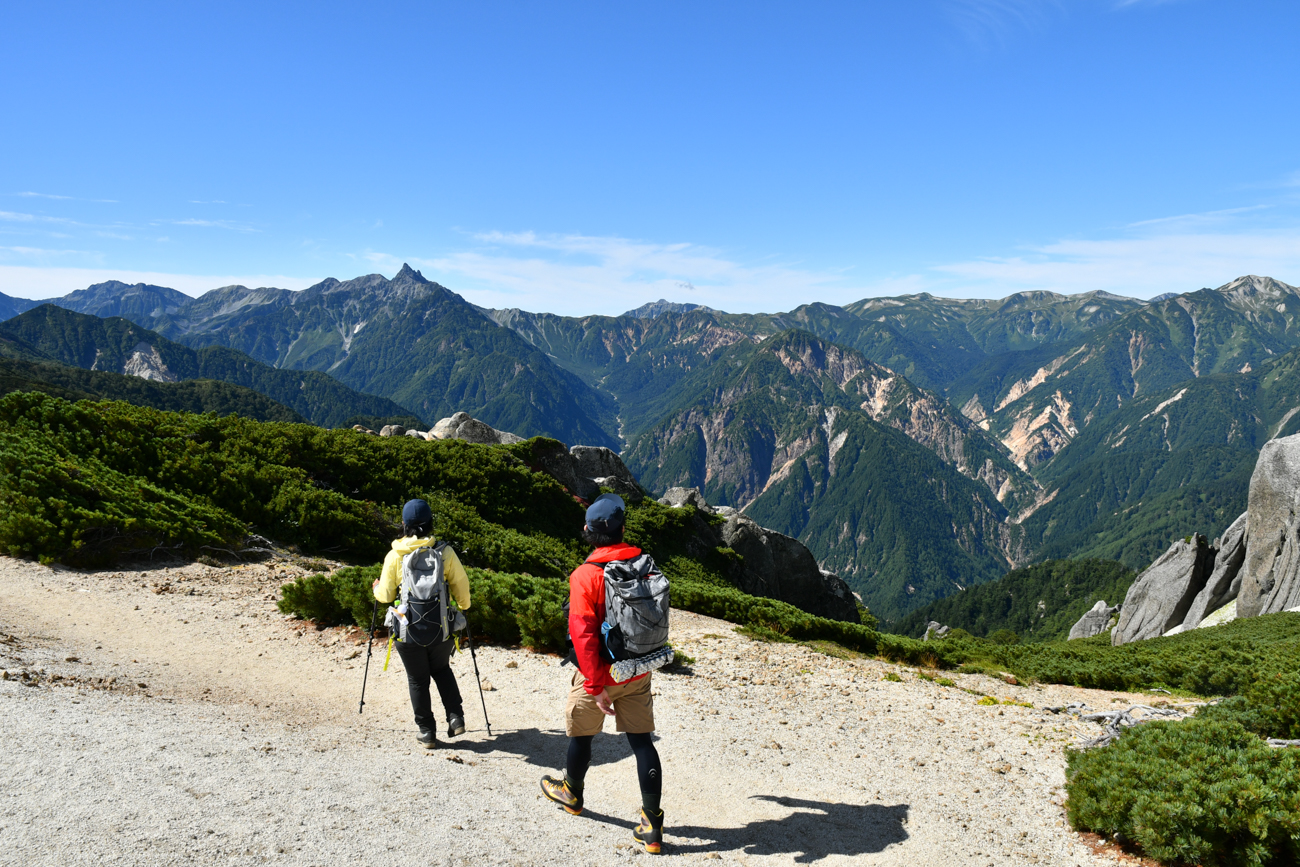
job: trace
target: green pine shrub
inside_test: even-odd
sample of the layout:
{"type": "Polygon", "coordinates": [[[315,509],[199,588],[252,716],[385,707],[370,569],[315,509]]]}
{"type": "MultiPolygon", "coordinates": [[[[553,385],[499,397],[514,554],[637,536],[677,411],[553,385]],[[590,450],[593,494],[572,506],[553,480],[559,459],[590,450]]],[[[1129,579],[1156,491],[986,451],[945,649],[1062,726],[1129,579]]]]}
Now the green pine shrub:
{"type": "Polygon", "coordinates": [[[1100,832],[1137,845],[1151,857],[1168,864],[1289,865],[1300,862],[1300,751],[1270,749],[1260,738],[1233,721],[1198,718],[1186,722],[1149,722],[1125,732],[1117,742],[1105,748],[1067,753],[1067,814],[1074,828],[1100,832]]]}
{"type": "Polygon", "coordinates": [[[313,574],[301,577],[281,587],[281,596],[276,605],[282,613],[293,614],[322,626],[334,626],[356,621],[353,614],[338,598],[343,581],[336,575],[313,574]]]}

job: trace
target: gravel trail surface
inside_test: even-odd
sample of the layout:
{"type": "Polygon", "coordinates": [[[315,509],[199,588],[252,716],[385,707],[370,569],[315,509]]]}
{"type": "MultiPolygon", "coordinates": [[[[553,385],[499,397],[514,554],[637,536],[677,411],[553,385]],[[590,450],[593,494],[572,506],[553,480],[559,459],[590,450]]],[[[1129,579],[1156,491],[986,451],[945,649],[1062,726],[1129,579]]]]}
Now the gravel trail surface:
{"type": "MultiPolygon", "coordinates": [[[[487,735],[468,654],[454,658],[471,730],[429,752],[416,745],[401,663],[395,654],[385,673],[383,645],[375,643],[364,714],[357,713],[366,641],[357,629],[316,630],[275,610],[279,586],[313,564],[288,560],[231,568],[204,566],[81,572],[0,557],[0,728],[5,744],[0,763],[0,864],[422,864],[601,865],[648,857],[630,839],[640,803],[633,758],[623,737],[597,737],[583,816],[570,817],[540,796],[538,778],[564,766],[563,702],[571,672],[556,657],[516,648],[484,647],[477,652],[493,734],[487,735]]],[[[658,745],[665,772],[666,863],[918,865],[1114,864],[1068,828],[1063,817],[1063,749],[1100,730],[1040,710],[1080,700],[1100,710],[1160,699],[1060,687],[1019,687],[986,676],[953,676],[955,687],[920,679],[920,671],[865,658],[841,659],[801,645],[754,643],[720,620],[674,611],[673,643],[697,660],[687,671],[654,674],[658,745]],[[980,696],[961,688],[1024,704],[977,705],[980,696]]]]}

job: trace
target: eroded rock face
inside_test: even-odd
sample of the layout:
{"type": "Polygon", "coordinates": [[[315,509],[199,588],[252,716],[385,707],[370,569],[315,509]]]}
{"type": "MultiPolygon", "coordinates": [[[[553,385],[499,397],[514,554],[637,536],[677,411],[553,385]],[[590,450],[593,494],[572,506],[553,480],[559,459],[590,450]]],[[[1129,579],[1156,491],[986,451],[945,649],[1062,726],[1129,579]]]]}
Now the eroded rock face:
{"type": "Polygon", "coordinates": [[[636,479],[616,453],[605,447],[577,446],[567,450],[563,443],[541,440],[534,450],[533,457],[539,467],[558,481],[573,495],[588,504],[599,495],[601,486],[611,488],[629,503],[639,502],[645,495],[636,479]]]}
{"type": "Polygon", "coordinates": [[[1197,594],[1182,624],[1187,629],[1196,628],[1206,616],[1237,598],[1241,584],[1241,574],[1247,551],[1247,513],[1242,514],[1222,535],[1218,541],[1214,567],[1203,589],[1197,594]]]}
{"type": "Polygon", "coordinates": [[[1101,634],[1108,627],[1113,616],[1119,610],[1119,606],[1108,606],[1105,600],[1099,600],[1089,611],[1085,612],[1077,622],[1072,626],[1068,636],[1069,640],[1092,637],[1101,634]]]}
{"type": "Polygon", "coordinates": [[[1267,442],[1264,446],[1251,478],[1247,517],[1249,537],[1237,607],[1239,617],[1250,617],[1283,611],[1300,605],[1300,513],[1300,434],[1267,442]]]}
{"type": "Polygon", "coordinates": [[[454,439],[481,444],[508,444],[522,442],[524,438],[512,433],[500,431],[462,411],[438,421],[429,433],[436,439],[454,439]]]}
{"type": "Polygon", "coordinates": [[[1117,646],[1137,640],[1157,637],[1182,624],[1196,596],[1204,587],[1214,567],[1215,552],[1203,535],[1198,534],[1177,541],[1136,579],[1125,598],[1119,621],[1112,633],[1112,645],[1117,646]]]}
{"type": "Polygon", "coordinates": [[[599,486],[611,488],[628,502],[639,501],[644,495],[636,478],[627,468],[619,456],[609,448],[603,447],[577,445],[568,451],[574,463],[576,473],[582,477],[590,479],[599,486]]]}
{"type": "Polygon", "coordinates": [[[821,570],[811,552],[799,540],[762,527],[743,515],[733,513],[721,528],[722,541],[744,558],[744,567],[739,579],[739,588],[749,594],[782,600],[813,614],[833,619],[860,623],[855,597],[846,583],[836,575],[821,570]]]}

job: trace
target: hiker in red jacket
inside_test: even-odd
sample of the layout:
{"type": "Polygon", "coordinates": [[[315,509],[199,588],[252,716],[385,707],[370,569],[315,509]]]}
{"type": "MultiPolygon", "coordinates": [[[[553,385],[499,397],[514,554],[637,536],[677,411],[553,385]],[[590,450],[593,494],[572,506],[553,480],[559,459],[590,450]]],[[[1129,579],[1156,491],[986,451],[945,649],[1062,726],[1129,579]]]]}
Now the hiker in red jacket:
{"type": "Polygon", "coordinates": [[[612,678],[609,662],[601,655],[601,628],[606,616],[604,563],[640,557],[641,549],[623,543],[625,508],[621,497],[606,493],[595,500],[588,509],[582,538],[596,549],[570,576],[569,631],[577,663],[565,709],[566,733],[570,737],[564,779],[543,776],[541,786],[546,797],[562,805],[566,811],[577,816],[582,811],[584,782],[591,758],[593,737],[602,730],[605,716],[614,716],[617,731],[625,734],[636,757],[643,807],[639,824],[632,836],[651,854],[661,853],[664,814],[661,809],[662,767],[653,740],[654,723],[650,673],[619,683],[612,678]]]}

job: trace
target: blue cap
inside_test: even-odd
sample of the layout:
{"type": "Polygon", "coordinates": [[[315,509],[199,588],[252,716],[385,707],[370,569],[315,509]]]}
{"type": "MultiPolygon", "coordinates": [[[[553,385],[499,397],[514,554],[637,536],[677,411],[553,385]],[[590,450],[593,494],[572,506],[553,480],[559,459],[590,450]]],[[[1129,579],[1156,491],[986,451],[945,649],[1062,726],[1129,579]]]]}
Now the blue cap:
{"type": "Polygon", "coordinates": [[[601,533],[612,533],[623,527],[625,518],[625,503],[617,494],[608,493],[600,496],[590,505],[586,512],[586,524],[593,531],[601,533]]]}
{"type": "Polygon", "coordinates": [[[433,514],[427,502],[422,499],[411,499],[404,505],[402,513],[402,522],[409,526],[417,526],[432,522],[433,514]]]}

